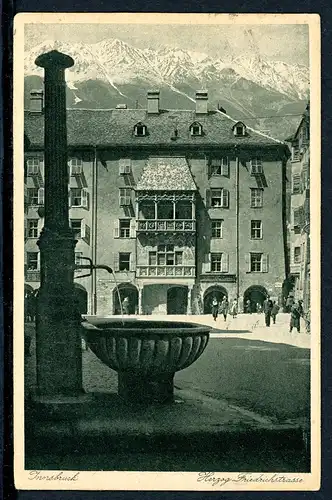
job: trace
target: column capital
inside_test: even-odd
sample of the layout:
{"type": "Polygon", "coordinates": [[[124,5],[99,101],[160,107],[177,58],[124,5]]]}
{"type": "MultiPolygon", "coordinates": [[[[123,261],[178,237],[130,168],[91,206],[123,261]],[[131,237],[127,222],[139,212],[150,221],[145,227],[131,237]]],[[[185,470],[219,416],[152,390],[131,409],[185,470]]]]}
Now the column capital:
{"type": "Polygon", "coordinates": [[[74,66],[74,60],[68,55],[60,52],[56,50],[53,50],[46,53],[41,54],[36,58],[35,63],[38,66],[47,69],[65,69],[74,66]]]}

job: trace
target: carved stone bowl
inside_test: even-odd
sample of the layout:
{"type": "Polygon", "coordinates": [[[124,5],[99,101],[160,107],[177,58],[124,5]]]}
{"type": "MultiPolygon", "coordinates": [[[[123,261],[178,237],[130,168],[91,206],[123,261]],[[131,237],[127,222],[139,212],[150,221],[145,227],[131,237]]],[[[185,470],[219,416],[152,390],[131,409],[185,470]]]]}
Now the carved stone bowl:
{"type": "Polygon", "coordinates": [[[133,402],[147,402],[152,401],[165,402],[173,400],[173,380],[175,372],[186,368],[199,358],[208,344],[210,327],[190,323],[178,322],[153,321],[130,319],[112,319],[92,317],[86,317],[87,321],[83,323],[86,341],[91,349],[102,362],[114,370],[118,372],[118,393],[125,400],[133,402]]]}

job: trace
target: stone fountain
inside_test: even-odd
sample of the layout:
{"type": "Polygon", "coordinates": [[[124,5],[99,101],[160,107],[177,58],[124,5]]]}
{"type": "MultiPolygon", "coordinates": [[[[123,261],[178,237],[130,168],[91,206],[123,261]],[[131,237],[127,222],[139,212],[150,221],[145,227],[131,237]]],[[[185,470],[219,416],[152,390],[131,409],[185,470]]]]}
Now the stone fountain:
{"type": "MultiPolygon", "coordinates": [[[[121,398],[130,402],[171,402],[173,398],[173,380],[175,372],[191,365],[203,352],[209,340],[209,327],[182,322],[142,321],[134,319],[112,320],[89,316],[84,322],[77,311],[74,296],[75,247],[76,241],[69,226],[67,149],[65,75],[65,69],[74,65],[73,59],[55,50],[38,56],[35,63],[45,70],[44,84],[45,92],[45,226],[38,242],[41,255],[41,284],[38,302],[36,321],[37,383],[38,396],[49,401],[61,398],[77,400],[82,396],[82,366],[81,335],[83,334],[92,350],[101,361],[118,373],[118,393],[121,398]]],[[[94,269],[102,268],[112,273],[110,267],[91,262],[78,267],[94,269]]]]}
{"type": "Polygon", "coordinates": [[[141,403],[148,402],[155,402],[164,403],[173,401],[173,381],[175,372],[184,369],[193,363],[203,352],[208,342],[210,328],[200,325],[182,322],[146,321],[132,319],[116,320],[97,318],[89,318],[85,325],[87,342],[91,349],[103,363],[118,372],[118,394],[124,401],[141,403]]]}

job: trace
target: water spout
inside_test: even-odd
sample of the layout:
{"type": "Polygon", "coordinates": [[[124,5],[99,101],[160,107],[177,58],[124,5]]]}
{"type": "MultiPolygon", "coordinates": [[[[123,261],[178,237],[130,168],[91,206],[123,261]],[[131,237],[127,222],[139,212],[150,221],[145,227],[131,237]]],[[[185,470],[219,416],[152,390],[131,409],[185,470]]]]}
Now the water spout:
{"type": "Polygon", "coordinates": [[[80,257],[81,260],[85,260],[89,261],[89,264],[81,264],[75,265],[75,269],[77,270],[82,269],[87,269],[91,272],[90,273],[85,275],[76,276],[76,278],[81,278],[89,276],[91,276],[92,272],[92,270],[98,269],[102,269],[107,271],[107,272],[113,276],[114,281],[116,288],[121,313],[121,317],[122,325],[124,325],[124,316],[120,293],[115,275],[113,269],[109,266],[101,264],[93,264],[91,259],[87,257],[80,257]]]}

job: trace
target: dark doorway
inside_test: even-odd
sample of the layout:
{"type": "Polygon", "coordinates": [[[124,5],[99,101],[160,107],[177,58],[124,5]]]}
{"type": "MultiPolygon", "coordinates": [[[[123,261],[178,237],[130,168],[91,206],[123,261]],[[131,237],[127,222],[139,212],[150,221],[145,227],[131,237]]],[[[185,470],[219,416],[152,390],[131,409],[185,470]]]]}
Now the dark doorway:
{"type": "Polygon", "coordinates": [[[75,285],[75,295],[76,301],[79,311],[80,314],[87,314],[88,310],[88,296],[87,292],[83,286],[76,284],[75,285]]]}
{"type": "Polygon", "coordinates": [[[118,289],[114,289],[113,294],[113,305],[114,303],[113,309],[115,315],[121,315],[120,300],[122,305],[126,297],[127,299],[125,307],[128,310],[123,313],[132,315],[138,313],[138,291],[134,286],[130,285],[119,285],[118,289]],[[120,294],[120,299],[119,298],[120,294]]]}
{"type": "Polygon", "coordinates": [[[167,290],[167,314],[180,315],[187,314],[188,294],[187,287],[173,287],[167,290]]]}
{"type": "Polygon", "coordinates": [[[226,289],[222,287],[212,287],[214,288],[209,288],[206,292],[204,296],[204,314],[211,314],[212,312],[212,302],[215,296],[219,304],[226,295],[226,299],[228,295],[226,289]]]}
{"type": "Polygon", "coordinates": [[[264,287],[260,286],[251,286],[245,291],[243,299],[245,305],[247,301],[250,300],[251,312],[257,312],[257,304],[259,304],[263,307],[263,303],[266,298],[268,294],[267,290],[264,287]]]}

